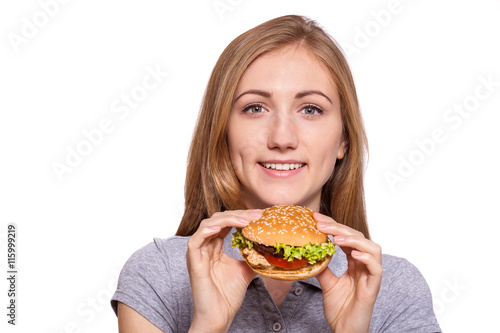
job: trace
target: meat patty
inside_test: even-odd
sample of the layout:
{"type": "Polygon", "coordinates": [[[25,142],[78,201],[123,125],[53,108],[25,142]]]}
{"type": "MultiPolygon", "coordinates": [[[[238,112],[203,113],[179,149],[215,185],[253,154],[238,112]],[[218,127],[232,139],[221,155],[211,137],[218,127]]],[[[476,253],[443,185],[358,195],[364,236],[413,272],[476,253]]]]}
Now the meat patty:
{"type": "Polygon", "coordinates": [[[257,250],[258,251],[262,253],[268,253],[276,257],[282,257],[284,256],[284,252],[282,248],[278,253],[275,253],[276,251],[275,247],[271,246],[266,246],[261,244],[255,243],[253,245],[257,250]]]}
{"type": "Polygon", "coordinates": [[[242,250],[242,253],[250,264],[256,268],[264,269],[272,266],[259,251],[256,251],[253,247],[252,249],[246,248],[242,250]]]}

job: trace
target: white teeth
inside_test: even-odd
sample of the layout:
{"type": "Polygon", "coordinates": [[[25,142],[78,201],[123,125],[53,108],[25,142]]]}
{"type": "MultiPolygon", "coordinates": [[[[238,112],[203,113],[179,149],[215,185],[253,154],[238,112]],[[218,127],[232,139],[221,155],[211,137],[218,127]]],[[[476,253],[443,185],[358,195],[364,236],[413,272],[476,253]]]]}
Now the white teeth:
{"type": "Polygon", "coordinates": [[[265,163],[266,164],[261,164],[268,169],[279,170],[283,170],[285,171],[297,169],[301,168],[304,164],[302,163],[283,164],[265,163]]]}

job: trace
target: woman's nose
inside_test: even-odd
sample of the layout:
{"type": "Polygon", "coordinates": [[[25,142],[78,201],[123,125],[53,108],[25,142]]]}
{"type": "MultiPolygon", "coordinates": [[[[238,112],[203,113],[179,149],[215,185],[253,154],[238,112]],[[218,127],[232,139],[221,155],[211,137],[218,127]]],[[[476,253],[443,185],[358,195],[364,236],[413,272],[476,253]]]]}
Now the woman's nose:
{"type": "Polygon", "coordinates": [[[297,148],[298,142],[297,129],[298,131],[297,125],[292,117],[288,115],[281,115],[275,114],[270,121],[268,131],[267,144],[269,149],[277,149],[282,150],[293,149],[297,148]]]}

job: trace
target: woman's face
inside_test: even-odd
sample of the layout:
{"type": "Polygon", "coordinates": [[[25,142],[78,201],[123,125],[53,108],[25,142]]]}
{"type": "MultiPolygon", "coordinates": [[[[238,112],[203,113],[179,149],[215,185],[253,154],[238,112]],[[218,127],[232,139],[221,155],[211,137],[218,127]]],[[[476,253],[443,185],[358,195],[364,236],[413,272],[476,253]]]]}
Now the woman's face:
{"type": "Polygon", "coordinates": [[[339,96],[335,84],[323,64],[307,51],[300,47],[290,46],[260,56],[247,68],[238,84],[234,97],[228,123],[228,140],[231,160],[237,176],[242,185],[243,199],[249,208],[263,208],[277,204],[292,204],[305,206],[319,212],[321,189],[332,173],[336,160],[344,156],[346,145],[343,139],[339,96]]]}

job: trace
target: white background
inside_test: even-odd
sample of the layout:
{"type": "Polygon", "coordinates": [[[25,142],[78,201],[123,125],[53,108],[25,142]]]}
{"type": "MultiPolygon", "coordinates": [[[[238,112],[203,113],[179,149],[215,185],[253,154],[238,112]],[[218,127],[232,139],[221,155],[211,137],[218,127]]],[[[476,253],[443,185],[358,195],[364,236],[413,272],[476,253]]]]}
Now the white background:
{"type": "Polygon", "coordinates": [[[372,238],[383,246],[384,252],[408,258],[424,275],[433,294],[439,322],[445,332],[497,332],[500,294],[498,285],[499,183],[500,66],[499,62],[500,0],[460,1],[284,1],[211,0],[203,1],[84,1],[3,1],[0,6],[0,233],[1,239],[0,328],[9,332],[117,332],[117,320],[109,305],[118,273],[129,255],[155,238],[174,235],[183,210],[183,187],[187,150],[208,76],[224,47],[239,34],[271,18],[287,14],[304,14],[320,22],[348,53],[369,138],[370,158],[366,173],[366,199],[372,238]],[[18,224],[18,326],[7,325],[6,242],[7,223],[18,224]],[[94,131],[105,118],[114,125],[81,161],[58,179],[52,164],[65,163],[69,150],[85,144],[84,131],[94,131]],[[169,73],[127,116],[114,112],[123,94],[139,91],[148,68],[169,73]],[[392,188],[386,178],[388,172],[401,177],[392,188]],[[435,130],[441,131],[441,142],[429,144],[435,130]],[[465,110],[463,117],[446,111],[455,106],[465,110]],[[419,164],[411,167],[401,165],[401,159],[419,164]],[[416,142],[428,143],[420,149],[416,142]]]}

